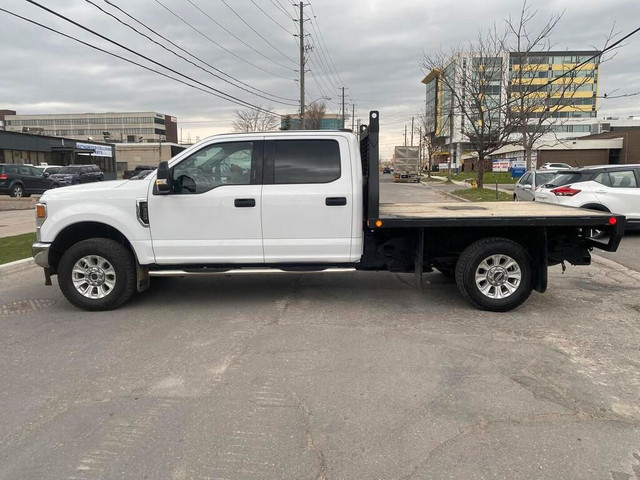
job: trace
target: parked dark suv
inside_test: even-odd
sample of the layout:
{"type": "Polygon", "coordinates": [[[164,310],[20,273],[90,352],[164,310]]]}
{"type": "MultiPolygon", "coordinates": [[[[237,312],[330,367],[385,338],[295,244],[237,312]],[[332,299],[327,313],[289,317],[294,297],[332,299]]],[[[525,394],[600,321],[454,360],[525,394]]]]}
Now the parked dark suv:
{"type": "Polygon", "coordinates": [[[15,164],[0,164],[0,194],[9,195],[12,197],[28,197],[33,194],[41,194],[45,191],[51,188],[55,188],[60,185],[57,181],[47,177],[42,171],[32,166],[15,164]]]}
{"type": "Polygon", "coordinates": [[[78,184],[94,182],[103,180],[104,175],[97,165],[70,165],[61,168],[58,172],[49,176],[49,178],[59,183],[60,186],[74,185],[78,184]]]}

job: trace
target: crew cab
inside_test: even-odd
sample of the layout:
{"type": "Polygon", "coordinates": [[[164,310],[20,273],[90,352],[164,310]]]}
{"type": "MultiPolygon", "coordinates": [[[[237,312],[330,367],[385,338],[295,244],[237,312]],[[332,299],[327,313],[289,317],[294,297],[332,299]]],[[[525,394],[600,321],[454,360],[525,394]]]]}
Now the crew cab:
{"type": "Polygon", "coordinates": [[[567,261],[577,265],[590,264],[590,248],[616,250],[624,230],[625,216],[539,204],[500,203],[479,205],[454,203],[416,204],[379,204],[379,114],[375,110],[357,135],[347,131],[301,131],[220,135],[207,138],[160,165],[148,178],[134,182],[123,180],[68,187],[46,193],[36,207],[37,242],[32,246],[36,263],[44,268],[46,284],[55,273],[64,296],[75,306],[88,310],[105,310],[119,307],[136,292],[147,289],[152,276],[180,276],[208,274],[258,273],[276,270],[295,272],[373,270],[414,273],[416,286],[423,288],[422,274],[435,268],[454,276],[461,293],[478,308],[505,312],[523,303],[534,289],[544,293],[547,283],[547,266],[567,261]],[[604,229],[610,234],[607,243],[588,238],[592,228],[604,229]]]}

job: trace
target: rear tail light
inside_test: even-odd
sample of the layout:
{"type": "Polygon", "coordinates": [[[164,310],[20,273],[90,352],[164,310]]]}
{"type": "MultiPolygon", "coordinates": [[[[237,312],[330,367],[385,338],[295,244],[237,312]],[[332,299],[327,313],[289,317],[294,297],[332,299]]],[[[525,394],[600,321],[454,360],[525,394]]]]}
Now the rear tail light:
{"type": "Polygon", "coordinates": [[[571,186],[563,186],[565,187],[561,187],[551,190],[551,193],[555,194],[557,196],[562,196],[571,197],[581,192],[581,190],[577,189],[571,188],[571,186]]]}
{"type": "Polygon", "coordinates": [[[8,177],[8,175],[3,173],[4,174],[0,174],[0,180],[6,180],[8,177]]]}
{"type": "Polygon", "coordinates": [[[610,217],[608,220],[609,225],[613,226],[617,224],[617,218],[615,217],[610,217]]]}

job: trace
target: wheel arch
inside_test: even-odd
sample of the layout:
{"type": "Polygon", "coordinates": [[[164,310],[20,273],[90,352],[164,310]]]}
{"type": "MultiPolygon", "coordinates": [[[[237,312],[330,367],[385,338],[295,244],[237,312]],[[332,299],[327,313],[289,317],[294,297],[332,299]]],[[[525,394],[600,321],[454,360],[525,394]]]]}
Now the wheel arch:
{"type": "Polygon", "coordinates": [[[19,185],[22,187],[23,191],[26,191],[23,181],[19,179],[15,179],[10,185],[9,190],[10,190],[17,185],[19,185]]]}
{"type": "Polygon", "coordinates": [[[114,227],[100,222],[80,222],[69,225],[60,231],[51,245],[49,257],[49,262],[52,269],[52,274],[56,274],[58,265],[65,251],[73,245],[81,241],[91,238],[108,238],[120,243],[129,249],[132,253],[137,262],[137,256],[134,248],[124,234],[114,227]]]}
{"type": "Polygon", "coordinates": [[[588,203],[586,204],[581,206],[580,208],[599,211],[606,212],[610,213],[612,211],[605,206],[600,203],[588,203]]]}

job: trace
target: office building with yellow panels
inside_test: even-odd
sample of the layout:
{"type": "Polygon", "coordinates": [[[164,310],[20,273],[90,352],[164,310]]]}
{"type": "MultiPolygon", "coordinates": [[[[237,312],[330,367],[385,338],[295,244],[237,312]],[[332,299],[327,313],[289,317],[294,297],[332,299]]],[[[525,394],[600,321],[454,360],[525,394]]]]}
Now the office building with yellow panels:
{"type": "MultiPolygon", "coordinates": [[[[492,83],[497,102],[503,102],[508,99],[512,109],[524,108],[527,116],[533,122],[544,123],[549,137],[566,138],[589,135],[592,124],[597,116],[599,72],[600,58],[597,51],[551,51],[522,53],[516,52],[505,53],[501,64],[502,74],[497,71],[492,83]],[[518,102],[516,98],[524,94],[527,102],[518,102]]],[[[425,111],[432,135],[441,148],[436,150],[434,162],[446,162],[449,155],[449,146],[453,147],[452,164],[456,164],[470,149],[463,133],[465,118],[458,106],[451,104],[453,95],[445,86],[442,76],[457,62],[473,59],[473,54],[469,54],[453,59],[443,70],[433,69],[421,80],[426,85],[425,111]]]]}
{"type": "MultiPolygon", "coordinates": [[[[598,88],[600,57],[598,51],[552,51],[548,52],[531,52],[525,53],[511,52],[509,56],[509,99],[516,99],[520,95],[526,95],[528,100],[524,105],[530,118],[567,119],[592,118],[597,116],[598,102],[598,88]]],[[[557,122],[558,126],[568,122],[557,122]]],[[[520,105],[516,100],[513,105],[520,105]]]]}

